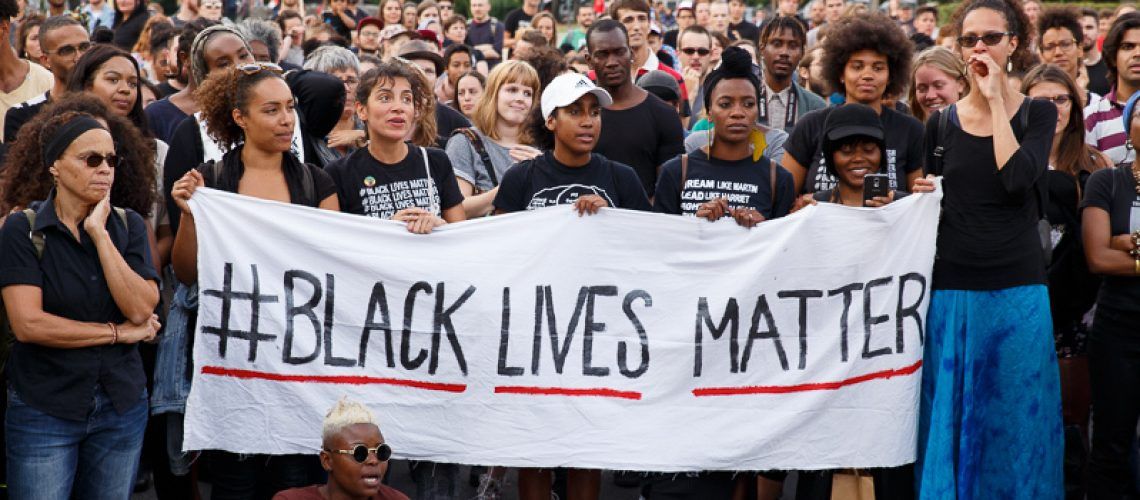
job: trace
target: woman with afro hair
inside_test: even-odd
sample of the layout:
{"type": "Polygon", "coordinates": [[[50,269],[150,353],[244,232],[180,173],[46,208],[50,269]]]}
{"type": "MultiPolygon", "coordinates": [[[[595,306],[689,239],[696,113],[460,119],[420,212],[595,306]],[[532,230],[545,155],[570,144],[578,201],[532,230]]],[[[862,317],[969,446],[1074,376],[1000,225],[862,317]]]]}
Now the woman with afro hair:
{"type": "MultiPolygon", "coordinates": [[[[879,114],[886,136],[883,172],[889,176],[890,190],[906,192],[921,175],[923,128],[919,121],[883,105],[884,96],[902,96],[908,84],[912,54],[912,45],[895,21],[882,14],[843,17],[831,26],[823,43],[823,78],[829,87],[844,95],[846,102],[867,105],[879,114]]],[[[797,194],[807,194],[836,188],[838,182],[826,169],[821,148],[824,125],[833,107],[805,114],[800,120],[786,143],[782,166],[794,175],[797,194]]]]}

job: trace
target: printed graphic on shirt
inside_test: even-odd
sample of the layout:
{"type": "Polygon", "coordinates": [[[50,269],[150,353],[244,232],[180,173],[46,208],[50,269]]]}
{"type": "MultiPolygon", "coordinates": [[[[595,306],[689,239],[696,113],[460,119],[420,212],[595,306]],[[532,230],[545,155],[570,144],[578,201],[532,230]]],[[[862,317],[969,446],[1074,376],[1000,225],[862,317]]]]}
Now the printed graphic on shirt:
{"type": "Polygon", "coordinates": [[[681,212],[686,215],[694,215],[702,203],[718,198],[724,198],[727,202],[730,209],[741,208],[751,208],[755,206],[752,202],[754,196],[759,192],[758,184],[724,180],[704,179],[687,179],[681,195],[681,212]]]}
{"type": "Polygon", "coordinates": [[[363,181],[363,185],[359,191],[364,215],[384,219],[390,219],[399,211],[408,208],[417,207],[430,210],[438,215],[440,203],[438,191],[429,182],[427,178],[422,178],[410,180],[400,180],[385,184],[377,184],[375,177],[367,176],[363,181]]]}
{"type": "Polygon", "coordinates": [[[577,184],[568,184],[543,189],[536,192],[528,203],[527,210],[533,210],[550,206],[572,204],[576,202],[579,197],[590,195],[596,195],[605,199],[609,206],[613,207],[617,206],[605,190],[596,186],[577,184]]]}

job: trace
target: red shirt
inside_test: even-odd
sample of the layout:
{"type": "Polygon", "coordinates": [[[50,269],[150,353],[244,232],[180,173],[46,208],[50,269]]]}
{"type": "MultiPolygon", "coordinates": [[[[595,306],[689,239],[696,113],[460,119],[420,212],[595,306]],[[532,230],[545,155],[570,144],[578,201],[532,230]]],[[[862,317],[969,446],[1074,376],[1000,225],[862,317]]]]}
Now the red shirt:
{"type": "MultiPolygon", "coordinates": [[[[306,487],[295,488],[279,492],[273,497],[273,500],[325,500],[319,489],[322,485],[314,485],[306,487]]],[[[372,500],[410,500],[407,496],[399,491],[389,486],[381,484],[380,487],[379,495],[370,499],[372,500]]]]}

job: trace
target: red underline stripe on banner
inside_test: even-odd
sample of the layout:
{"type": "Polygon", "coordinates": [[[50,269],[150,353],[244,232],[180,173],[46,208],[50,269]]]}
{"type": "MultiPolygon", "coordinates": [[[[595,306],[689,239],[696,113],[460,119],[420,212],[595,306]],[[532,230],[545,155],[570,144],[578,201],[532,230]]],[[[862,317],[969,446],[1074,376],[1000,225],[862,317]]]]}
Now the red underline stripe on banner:
{"type": "Polygon", "coordinates": [[[306,375],[293,375],[272,373],[212,366],[206,366],[201,369],[203,374],[230,377],[242,379],[257,379],[281,382],[317,383],[328,384],[365,385],[389,385],[444,392],[461,393],[467,389],[467,385],[429,382],[402,379],[359,376],[328,376],[306,375]]]}
{"type": "Polygon", "coordinates": [[[721,396],[730,396],[764,394],[782,394],[822,390],[835,390],[848,386],[879,379],[888,379],[893,377],[914,374],[922,365],[922,361],[920,360],[912,365],[906,367],[881,371],[858,376],[835,382],[810,383],[784,386],[755,386],[698,388],[691,391],[695,397],[721,396]]]}
{"type": "Polygon", "coordinates": [[[548,396],[575,396],[616,398],[634,400],[641,400],[642,396],[641,392],[629,391],[622,391],[606,388],[567,388],[545,387],[513,386],[496,386],[494,392],[498,394],[541,395],[548,396]]]}

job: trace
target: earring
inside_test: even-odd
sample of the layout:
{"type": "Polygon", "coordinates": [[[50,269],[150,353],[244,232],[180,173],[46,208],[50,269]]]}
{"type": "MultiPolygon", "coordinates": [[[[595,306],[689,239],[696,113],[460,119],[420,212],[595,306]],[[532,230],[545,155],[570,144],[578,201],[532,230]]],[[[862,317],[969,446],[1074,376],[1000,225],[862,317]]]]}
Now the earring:
{"type": "Polygon", "coordinates": [[[715,124],[710,121],[709,135],[708,146],[711,154],[711,149],[713,148],[715,136],[715,124]]]}
{"type": "Polygon", "coordinates": [[[1011,73],[1013,71],[1013,67],[1012,60],[1008,60],[1010,61],[1007,61],[1007,65],[1006,70],[1007,68],[1007,73],[1011,73]]]}

